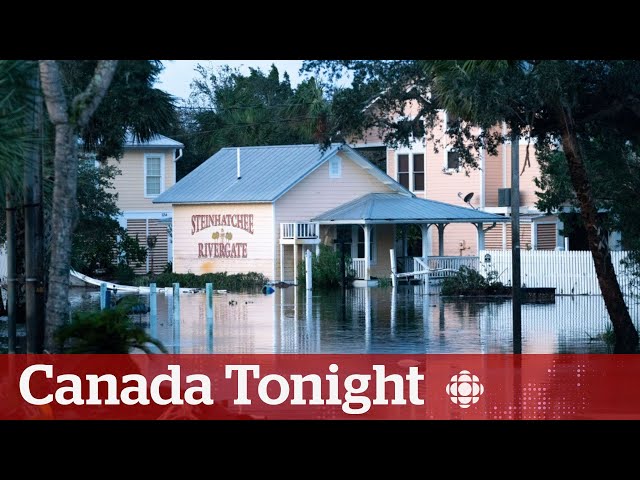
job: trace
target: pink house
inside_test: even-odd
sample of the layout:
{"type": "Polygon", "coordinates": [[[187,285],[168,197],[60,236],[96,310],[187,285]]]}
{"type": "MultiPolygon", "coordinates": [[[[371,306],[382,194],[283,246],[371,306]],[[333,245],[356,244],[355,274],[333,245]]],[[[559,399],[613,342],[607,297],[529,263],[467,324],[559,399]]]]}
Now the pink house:
{"type": "MultiPolygon", "coordinates": [[[[511,188],[511,142],[501,145],[497,155],[480,152],[479,168],[466,172],[460,167],[458,154],[447,145],[441,145],[436,149],[433,143],[421,140],[414,143],[411,148],[386,149],[386,173],[420,198],[462,205],[466,204],[480,211],[502,215],[510,215],[509,207],[499,206],[499,190],[511,188]]],[[[537,200],[535,178],[540,176],[540,167],[536,158],[533,143],[529,147],[530,164],[525,165],[528,140],[521,140],[519,145],[520,171],[520,191],[521,199],[520,218],[521,228],[520,241],[522,249],[551,250],[587,250],[583,232],[575,231],[568,237],[562,236],[563,222],[555,215],[548,215],[538,210],[535,204],[537,200]]],[[[476,256],[479,249],[511,249],[511,223],[500,223],[484,232],[484,246],[478,244],[478,238],[475,227],[469,224],[452,224],[446,227],[445,241],[442,250],[439,244],[439,236],[436,229],[429,229],[428,249],[429,255],[462,256],[476,256]]],[[[413,235],[409,234],[404,247],[405,256],[423,256],[420,247],[422,243],[416,236],[420,233],[415,230],[413,235]]],[[[385,149],[379,139],[369,135],[366,140],[350,145],[358,150],[378,148],[385,149]]],[[[441,112],[441,125],[433,132],[435,138],[444,139],[448,120],[446,112],[441,112]]],[[[615,232],[610,235],[610,245],[612,249],[620,249],[620,235],[615,232]]]]}

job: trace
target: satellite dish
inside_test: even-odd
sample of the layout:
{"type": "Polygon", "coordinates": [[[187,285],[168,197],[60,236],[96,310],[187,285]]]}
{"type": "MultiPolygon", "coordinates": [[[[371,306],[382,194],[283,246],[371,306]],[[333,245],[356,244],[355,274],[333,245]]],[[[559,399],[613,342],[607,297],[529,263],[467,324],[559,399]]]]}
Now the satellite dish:
{"type": "Polygon", "coordinates": [[[465,196],[463,200],[465,203],[469,203],[473,197],[475,193],[471,192],[466,195],[465,196]]]}

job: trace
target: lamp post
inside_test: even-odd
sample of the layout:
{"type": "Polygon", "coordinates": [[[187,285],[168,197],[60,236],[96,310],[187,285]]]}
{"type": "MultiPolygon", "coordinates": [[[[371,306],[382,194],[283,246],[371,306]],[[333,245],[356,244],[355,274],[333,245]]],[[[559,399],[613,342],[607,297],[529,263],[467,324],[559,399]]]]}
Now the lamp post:
{"type": "Polygon", "coordinates": [[[512,235],[512,317],[513,339],[513,354],[522,354],[521,319],[521,277],[520,244],[520,219],[519,215],[520,205],[519,182],[519,136],[516,131],[512,131],[511,138],[511,209],[512,235]]]}

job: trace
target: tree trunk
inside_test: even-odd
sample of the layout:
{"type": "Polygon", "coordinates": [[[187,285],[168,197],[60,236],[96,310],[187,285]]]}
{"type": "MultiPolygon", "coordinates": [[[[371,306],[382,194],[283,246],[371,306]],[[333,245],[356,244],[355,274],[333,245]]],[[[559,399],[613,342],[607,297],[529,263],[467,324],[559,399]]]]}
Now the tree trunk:
{"type": "Polygon", "coordinates": [[[615,353],[634,353],[637,348],[639,339],[638,334],[629,314],[613,265],[607,240],[604,236],[604,229],[601,227],[586,170],[579,148],[571,113],[567,108],[563,108],[560,113],[561,124],[565,126],[562,133],[562,144],[567,163],[572,184],[580,206],[580,213],[586,229],[588,242],[602,295],[615,333],[615,353]]]}
{"type": "Polygon", "coordinates": [[[56,345],[54,340],[55,330],[69,319],[69,303],[68,298],[71,249],[71,240],[73,232],[73,223],[77,185],[77,150],[76,146],[77,136],[69,124],[60,124],[55,127],[54,183],[53,198],[53,208],[51,218],[51,224],[52,230],[48,296],[46,306],[45,347],[50,352],[56,351],[56,345]]]}
{"type": "Polygon", "coordinates": [[[45,349],[51,352],[56,352],[55,334],[58,327],[69,320],[69,303],[68,299],[71,249],[77,186],[77,147],[78,133],[88,122],[103,98],[113,78],[118,62],[113,60],[102,60],[98,62],[92,78],[85,90],[68,102],[63,88],[62,75],[55,60],[41,60],[39,64],[42,89],[49,117],[55,128],[54,185],[51,224],[52,233],[46,311],[45,338],[45,349]]]}

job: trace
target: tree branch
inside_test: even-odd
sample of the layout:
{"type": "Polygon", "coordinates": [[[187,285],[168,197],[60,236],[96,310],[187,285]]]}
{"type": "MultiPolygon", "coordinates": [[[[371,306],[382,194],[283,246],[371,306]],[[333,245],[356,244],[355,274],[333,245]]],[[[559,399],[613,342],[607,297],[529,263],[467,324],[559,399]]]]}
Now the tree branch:
{"type": "Polygon", "coordinates": [[[54,125],[63,124],[68,123],[69,119],[67,102],[62,85],[62,81],[60,72],[56,60],[40,60],[39,67],[42,89],[49,117],[54,125]]]}
{"type": "Polygon", "coordinates": [[[86,125],[105,95],[110,85],[116,70],[118,64],[118,60],[100,60],[96,66],[93,77],[84,91],[76,96],[72,102],[72,110],[76,125],[81,128],[86,125]]]}

